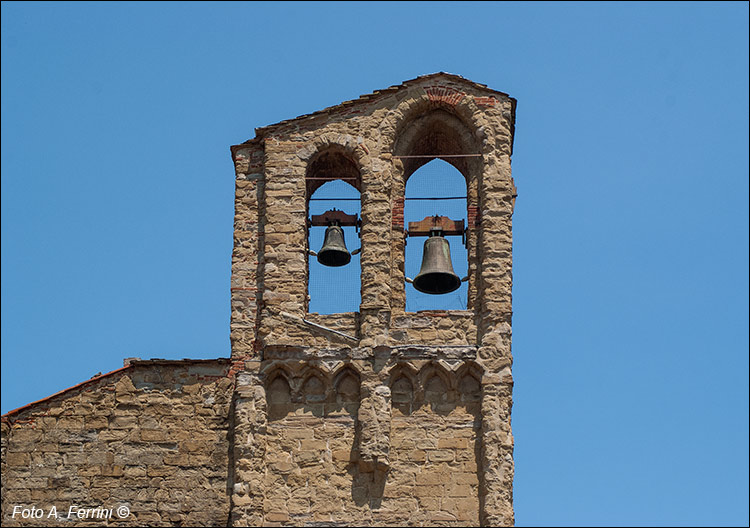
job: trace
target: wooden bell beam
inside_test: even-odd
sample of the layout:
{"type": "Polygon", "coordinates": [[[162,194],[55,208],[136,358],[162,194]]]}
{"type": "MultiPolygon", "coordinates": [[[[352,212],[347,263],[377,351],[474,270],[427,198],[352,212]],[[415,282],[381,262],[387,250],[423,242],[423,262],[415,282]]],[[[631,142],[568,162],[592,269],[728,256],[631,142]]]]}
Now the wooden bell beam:
{"type": "Polygon", "coordinates": [[[322,226],[326,227],[336,222],[341,226],[350,226],[359,227],[360,223],[357,214],[348,214],[334,208],[319,215],[312,215],[308,222],[308,226],[322,226]]]}
{"type": "Polygon", "coordinates": [[[465,231],[464,220],[453,220],[445,216],[440,216],[436,215],[426,217],[422,221],[408,223],[408,228],[406,232],[407,236],[430,236],[431,231],[441,230],[444,235],[459,235],[463,236],[465,231]]]}

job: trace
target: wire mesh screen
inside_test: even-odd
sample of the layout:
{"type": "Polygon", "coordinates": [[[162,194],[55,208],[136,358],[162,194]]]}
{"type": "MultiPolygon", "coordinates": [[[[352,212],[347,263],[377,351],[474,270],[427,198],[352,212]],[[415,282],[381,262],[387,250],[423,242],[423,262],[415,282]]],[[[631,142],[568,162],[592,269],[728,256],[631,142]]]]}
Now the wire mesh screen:
{"type": "MultiPolygon", "coordinates": [[[[454,220],[467,220],[466,183],[464,176],[452,165],[440,159],[435,159],[426,164],[412,174],[407,182],[405,197],[404,217],[405,227],[411,222],[419,221],[428,216],[446,216],[454,220]],[[413,198],[437,198],[461,198],[446,200],[418,200],[413,198]]],[[[436,309],[451,310],[463,310],[467,309],[468,283],[463,281],[458,289],[450,293],[438,295],[421,293],[411,284],[406,283],[406,310],[411,312],[436,309]]],[[[406,276],[413,279],[420,272],[424,243],[427,237],[408,237],[406,246],[405,265],[406,276]]],[[[468,274],[468,255],[461,236],[445,236],[449,243],[453,269],[460,279],[468,274]]]]}
{"type": "MultiPolygon", "coordinates": [[[[310,298],[308,312],[313,313],[327,314],[359,311],[361,295],[360,280],[361,267],[359,254],[353,256],[348,264],[338,267],[322,266],[314,256],[309,256],[308,294],[310,298]]],[[[354,187],[340,180],[335,180],[324,184],[314,192],[309,203],[309,216],[318,215],[335,208],[349,214],[361,215],[360,194],[354,187]],[[337,200],[343,198],[347,200],[337,200]]],[[[323,245],[326,227],[309,227],[309,249],[318,252],[323,245]]],[[[360,239],[354,227],[343,226],[346,247],[351,252],[360,247],[360,239]]]]}

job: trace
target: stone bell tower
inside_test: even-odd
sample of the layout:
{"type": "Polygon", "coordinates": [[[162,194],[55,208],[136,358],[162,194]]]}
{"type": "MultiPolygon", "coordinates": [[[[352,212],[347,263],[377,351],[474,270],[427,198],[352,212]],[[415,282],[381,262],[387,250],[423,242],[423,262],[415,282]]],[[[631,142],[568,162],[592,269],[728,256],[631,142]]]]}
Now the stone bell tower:
{"type": "Polygon", "coordinates": [[[256,138],[230,148],[237,173],[231,295],[231,355],[237,371],[230,476],[233,483],[230,522],[234,525],[512,525],[513,441],[510,418],[512,402],[511,348],[512,216],[516,193],[511,168],[516,100],[502,93],[452,74],[436,72],[338,105],[256,130],[256,138]],[[361,247],[361,303],[357,312],[326,314],[308,313],[308,267],[316,249],[308,247],[308,229],[322,229],[332,219],[309,216],[309,197],[324,181],[347,179],[361,194],[361,216],[338,218],[358,225],[361,247]],[[439,223],[442,235],[462,234],[469,259],[467,309],[408,312],[405,308],[407,282],[404,267],[406,237],[424,235],[439,223]],[[420,167],[436,157],[453,165],[465,177],[467,208],[463,219],[438,218],[404,226],[405,181],[420,167]]]}

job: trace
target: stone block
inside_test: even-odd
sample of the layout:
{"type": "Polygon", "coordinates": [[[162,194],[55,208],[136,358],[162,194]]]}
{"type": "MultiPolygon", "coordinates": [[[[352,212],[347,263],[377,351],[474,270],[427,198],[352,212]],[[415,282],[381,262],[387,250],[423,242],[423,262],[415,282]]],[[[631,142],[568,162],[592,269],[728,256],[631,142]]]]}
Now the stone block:
{"type": "Polygon", "coordinates": [[[270,511],[264,515],[266,521],[273,522],[287,522],[289,519],[289,513],[285,511],[270,511]]]}
{"type": "Polygon", "coordinates": [[[29,465],[31,459],[29,453],[25,452],[9,452],[5,457],[5,462],[10,466],[18,466],[23,467],[29,465]]]}
{"type": "Polygon", "coordinates": [[[435,450],[431,450],[427,451],[427,456],[429,461],[434,463],[443,462],[452,462],[455,458],[455,452],[451,450],[445,449],[439,449],[435,450]]]}
{"type": "Polygon", "coordinates": [[[468,446],[468,440],[465,438],[440,438],[437,442],[437,447],[440,449],[466,449],[468,446]]]}

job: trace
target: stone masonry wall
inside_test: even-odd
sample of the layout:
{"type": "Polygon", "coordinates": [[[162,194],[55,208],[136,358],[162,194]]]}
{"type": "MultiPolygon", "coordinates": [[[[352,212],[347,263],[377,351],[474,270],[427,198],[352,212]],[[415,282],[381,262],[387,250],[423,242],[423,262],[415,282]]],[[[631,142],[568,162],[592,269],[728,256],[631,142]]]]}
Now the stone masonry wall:
{"type": "Polygon", "coordinates": [[[243,526],[320,525],[435,526],[513,525],[512,357],[511,353],[512,215],[516,192],[510,169],[516,102],[506,95],[454,75],[440,73],[424,76],[328,109],[256,130],[256,138],[232,148],[236,182],[231,284],[230,359],[137,362],[2,416],[2,525],[243,526]],[[404,191],[409,175],[436,156],[452,164],[465,176],[467,198],[468,310],[406,312],[404,261],[404,191]],[[321,182],[346,176],[361,195],[361,303],[357,313],[308,314],[308,258],[308,198],[321,182]],[[70,505],[98,510],[96,519],[67,518],[70,505]],[[44,518],[12,517],[14,508],[44,508],[44,518]],[[129,514],[120,520],[114,509],[127,506],[129,514]],[[59,519],[49,517],[51,506],[56,506],[59,519]]]}
{"type": "Polygon", "coordinates": [[[265,453],[257,483],[263,493],[261,522],[300,525],[312,523],[359,525],[479,525],[479,497],[478,457],[480,384],[475,370],[460,367],[462,361],[436,362],[422,360],[399,364],[387,371],[373,372],[371,360],[337,361],[330,356],[324,360],[289,360],[274,356],[264,371],[266,400],[265,453]],[[367,430],[374,417],[380,420],[381,431],[367,430]],[[375,389],[369,394],[365,377],[374,381],[375,389]]]}
{"type": "Polygon", "coordinates": [[[256,130],[256,138],[232,148],[237,180],[232,288],[232,357],[245,365],[237,379],[235,464],[231,522],[234,526],[327,523],[346,525],[512,525],[513,441],[510,424],[512,401],[511,349],[512,215],[516,191],[510,171],[515,101],[506,95],[450,74],[433,74],[325,110],[256,130]],[[441,157],[463,172],[467,187],[468,310],[405,312],[403,192],[409,175],[433,157],[441,157]],[[358,313],[321,315],[307,313],[307,259],[307,230],[307,199],[322,180],[346,176],[361,194],[361,304],[358,313]]]}
{"type": "Polygon", "coordinates": [[[233,383],[229,376],[229,360],[201,361],[141,361],[5,416],[2,423],[2,525],[7,526],[105,526],[109,525],[174,526],[226,526],[229,517],[230,411],[233,383]],[[42,518],[23,519],[21,509],[43,509],[42,518]],[[76,509],[68,519],[70,507],[77,507],[86,515],[85,509],[101,508],[80,519],[76,509]],[[130,514],[120,519],[117,507],[127,507],[130,514]],[[54,506],[59,518],[49,514],[54,506]],[[109,515],[100,509],[115,509],[109,515]]]}

